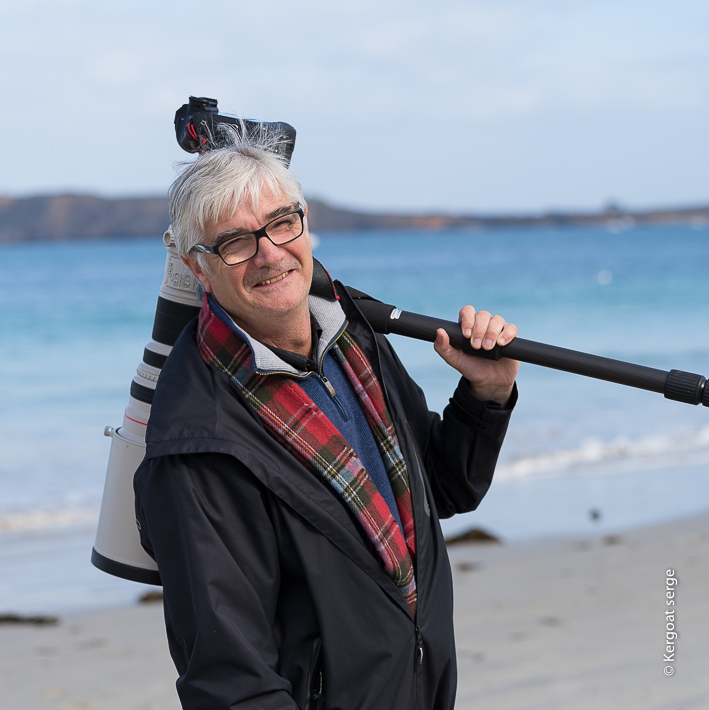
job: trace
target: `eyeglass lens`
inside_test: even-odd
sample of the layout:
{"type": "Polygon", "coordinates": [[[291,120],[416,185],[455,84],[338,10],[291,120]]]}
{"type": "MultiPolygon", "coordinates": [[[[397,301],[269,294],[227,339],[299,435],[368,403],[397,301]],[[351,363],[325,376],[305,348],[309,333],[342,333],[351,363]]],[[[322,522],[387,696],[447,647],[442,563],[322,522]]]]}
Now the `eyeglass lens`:
{"type": "MultiPolygon", "coordinates": [[[[302,216],[297,212],[280,217],[266,225],[264,229],[267,236],[275,245],[283,245],[299,237],[304,232],[302,216]]],[[[229,265],[233,265],[249,259],[256,255],[258,248],[258,239],[254,233],[247,233],[220,245],[219,252],[225,262],[229,265]]]]}

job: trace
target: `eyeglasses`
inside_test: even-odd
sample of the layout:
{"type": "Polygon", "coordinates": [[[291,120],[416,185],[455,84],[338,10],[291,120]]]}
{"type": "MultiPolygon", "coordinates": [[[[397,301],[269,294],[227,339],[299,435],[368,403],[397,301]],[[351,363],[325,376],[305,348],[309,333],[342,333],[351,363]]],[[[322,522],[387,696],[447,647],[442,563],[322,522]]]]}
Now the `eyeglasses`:
{"type": "Polygon", "coordinates": [[[259,245],[259,240],[264,237],[268,239],[276,246],[281,246],[293,241],[302,235],[304,231],[304,212],[302,207],[294,211],[280,216],[271,221],[261,228],[252,232],[239,235],[214,246],[196,245],[190,250],[200,253],[217,254],[227,266],[233,266],[247,261],[256,256],[259,245]]]}

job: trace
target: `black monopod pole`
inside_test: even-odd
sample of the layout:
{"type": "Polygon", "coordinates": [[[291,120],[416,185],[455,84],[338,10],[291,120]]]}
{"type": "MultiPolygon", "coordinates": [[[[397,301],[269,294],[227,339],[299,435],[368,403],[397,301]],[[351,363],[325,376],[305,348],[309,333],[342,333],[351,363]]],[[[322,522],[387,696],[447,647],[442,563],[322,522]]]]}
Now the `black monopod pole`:
{"type": "Polygon", "coordinates": [[[399,310],[393,306],[365,298],[356,298],[356,303],[375,331],[384,334],[391,333],[433,342],[438,328],[443,328],[448,334],[452,345],[468,353],[487,359],[498,360],[503,357],[663,394],[668,399],[695,405],[700,403],[709,408],[709,387],[705,387],[706,380],[703,376],[676,370],[666,371],[575,351],[519,338],[504,346],[497,345],[491,350],[473,349],[468,339],[464,337],[459,323],[399,310]]]}

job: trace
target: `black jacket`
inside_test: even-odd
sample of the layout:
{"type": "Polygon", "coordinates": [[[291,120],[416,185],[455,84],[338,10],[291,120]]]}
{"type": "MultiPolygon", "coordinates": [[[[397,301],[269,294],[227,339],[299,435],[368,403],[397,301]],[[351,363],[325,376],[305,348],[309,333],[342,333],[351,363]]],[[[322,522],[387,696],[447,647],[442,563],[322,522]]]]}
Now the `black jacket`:
{"type": "Polygon", "coordinates": [[[338,284],[350,331],[383,382],[398,438],[407,463],[414,509],[416,537],[417,619],[413,619],[399,590],[367,548],[357,526],[333,491],[276,444],[224,374],[203,362],[195,344],[195,321],[185,329],[162,370],[148,426],[146,458],[135,476],[136,512],[144,548],[156,559],[163,583],[166,622],[170,651],[180,676],[176,684],[183,707],[192,710],[327,708],[373,710],[423,709],[450,710],[454,704],[456,677],[450,568],[438,519],[476,508],[489,486],[510,413],[493,404],[476,401],[462,382],[442,417],[428,411],[422,391],[411,380],[385,337],[374,334],[349,294],[338,284]]]}

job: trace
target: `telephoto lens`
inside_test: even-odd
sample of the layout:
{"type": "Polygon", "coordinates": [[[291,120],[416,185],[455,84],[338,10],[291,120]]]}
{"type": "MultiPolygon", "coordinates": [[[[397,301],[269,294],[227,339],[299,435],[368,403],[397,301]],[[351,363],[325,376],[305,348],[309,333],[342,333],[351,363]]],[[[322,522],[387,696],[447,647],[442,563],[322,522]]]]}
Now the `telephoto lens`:
{"type": "MultiPolygon", "coordinates": [[[[159,294],[151,339],[145,348],[143,358],[131,383],[129,402],[125,410],[123,425],[116,429],[107,425],[104,431],[112,440],[97,534],[91,558],[96,567],[110,574],[137,582],[160,585],[160,578],[156,564],[141,546],[134,507],[133,477],[145,454],[145,434],[158,378],[169,353],[186,324],[199,314],[202,304],[195,292],[195,277],[179,256],[169,228],[163,238],[167,253],[162,285],[159,294]]],[[[218,114],[217,100],[205,97],[190,97],[189,102],[178,109],[175,115],[175,129],[178,142],[188,153],[205,152],[218,146],[218,124],[228,124],[237,132],[273,138],[271,150],[282,155],[288,167],[294,147],[296,132],[290,124],[279,122],[269,123],[218,114]]]]}
{"type": "Polygon", "coordinates": [[[195,278],[179,256],[169,229],[163,238],[167,251],[163,280],[159,293],[151,340],[147,344],[131,385],[129,402],[125,410],[123,425],[119,428],[106,427],[105,434],[112,437],[111,449],[97,534],[91,558],[93,564],[104,572],[136,582],[159,585],[160,579],[156,564],[141,546],[139,531],[136,526],[134,507],[133,477],[145,454],[145,434],[158,377],[169,353],[186,324],[198,315],[202,304],[195,294],[195,278]]]}

